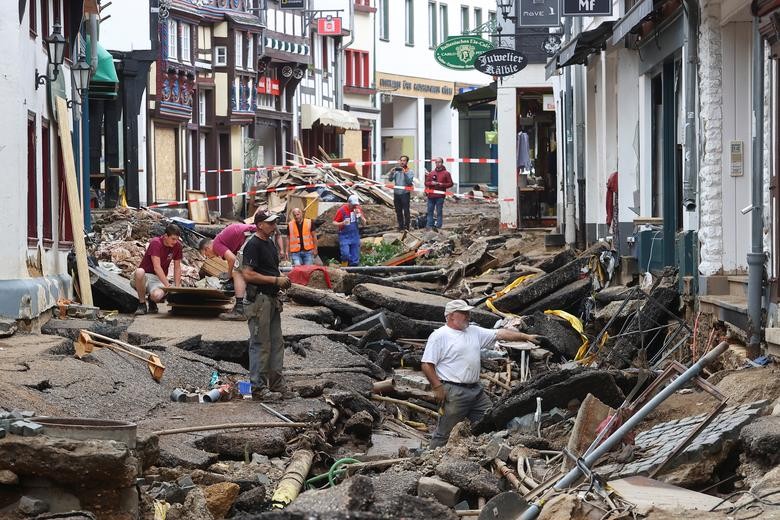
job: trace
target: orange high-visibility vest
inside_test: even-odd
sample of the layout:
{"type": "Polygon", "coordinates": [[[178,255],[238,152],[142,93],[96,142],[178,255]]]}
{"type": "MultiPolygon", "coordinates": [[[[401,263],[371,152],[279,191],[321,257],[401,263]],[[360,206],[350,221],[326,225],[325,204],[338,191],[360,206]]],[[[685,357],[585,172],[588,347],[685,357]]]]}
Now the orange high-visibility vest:
{"type": "MultiPolygon", "coordinates": [[[[289,252],[294,253],[301,251],[301,237],[299,227],[294,219],[292,219],[288,227],[289,237],[289,252]]],[[[314,238],[311,231],[311,219],[304,218],[303,221],[303,243],[305,252],[314,249],[314,238]]]]}

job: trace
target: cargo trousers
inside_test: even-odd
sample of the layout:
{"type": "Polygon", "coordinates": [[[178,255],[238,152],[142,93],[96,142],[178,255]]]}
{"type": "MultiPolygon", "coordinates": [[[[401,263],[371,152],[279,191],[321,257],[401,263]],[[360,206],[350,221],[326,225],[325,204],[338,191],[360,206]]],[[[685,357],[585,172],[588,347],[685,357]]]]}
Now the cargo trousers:
{"type": "Polygon", "coordinates": [[[444,414],[440,416],[429,445],[431,449],[445,445],[453,428],[466,417],[473,423],[481,419],[492,405],[490,400],[479,383],[469,386],[456,385],[449,382],[443,382],[447,392],[443,406],[444,414]]]}
{"type": "Polygon", "coordinates": [[[247,318],[250,335],[248,348],[250,377],[253,393],[266,388],[272,391],[281,391],[286,387],[283,373],[284,344],[281,327],[281,317],[282,303],[277,297],[258,293],[253,301],[244,300],[244,311],[247,318]]]}

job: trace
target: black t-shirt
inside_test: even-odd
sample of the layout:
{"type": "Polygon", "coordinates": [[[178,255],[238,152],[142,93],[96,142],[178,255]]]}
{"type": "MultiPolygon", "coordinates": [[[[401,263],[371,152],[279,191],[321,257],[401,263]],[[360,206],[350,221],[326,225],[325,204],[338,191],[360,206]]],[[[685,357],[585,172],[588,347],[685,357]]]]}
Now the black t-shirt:
{"type": "MultiPolygon", "coordinates": [[[[243,252],[243,265],[250,268],[260,274],[268,276],[280,276],[279,265],[279,253],[275,242],[272,237],[266,240],[261,239],[255,234],[249,240],[244,247],[243,252]]],[[[270,284],[249,284],[255,286],[259,292],[270,295],[274,295],[278,293],[279,289],[276,285],[270,284]]]]}

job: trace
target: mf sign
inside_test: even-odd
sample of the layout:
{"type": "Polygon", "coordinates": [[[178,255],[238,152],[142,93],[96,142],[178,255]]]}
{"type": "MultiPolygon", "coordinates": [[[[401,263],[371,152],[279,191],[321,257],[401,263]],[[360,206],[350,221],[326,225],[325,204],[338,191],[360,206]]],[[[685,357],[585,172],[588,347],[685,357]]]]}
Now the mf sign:
{"type": "Polygon", "coordinates": [[[563,10],[562,14],[565,16],[612,16],[612,0],[562,0],[563,4],[563,10]]]}

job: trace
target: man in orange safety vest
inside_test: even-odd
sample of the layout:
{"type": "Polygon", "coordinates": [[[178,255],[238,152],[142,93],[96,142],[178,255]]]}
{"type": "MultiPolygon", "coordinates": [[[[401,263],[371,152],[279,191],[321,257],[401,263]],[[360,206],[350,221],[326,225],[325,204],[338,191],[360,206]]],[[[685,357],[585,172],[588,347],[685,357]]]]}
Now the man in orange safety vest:
{"type": "Polygon", "coordinates": [[[304,218],[301,208],[293,208],[292,213],[293,218],[288,225],[288,248],[293,265],[312,265],[314,262],[314,257],[318,255],[317,237],[313,229],[312,219],[304,218]]]}

